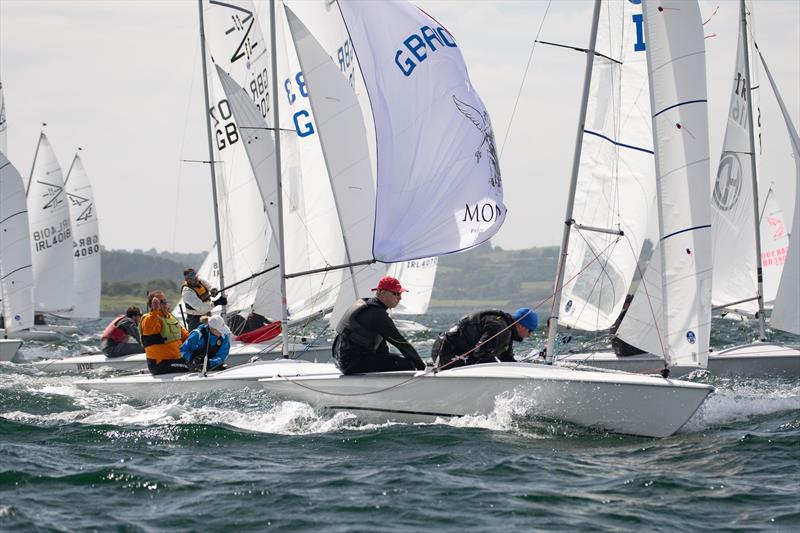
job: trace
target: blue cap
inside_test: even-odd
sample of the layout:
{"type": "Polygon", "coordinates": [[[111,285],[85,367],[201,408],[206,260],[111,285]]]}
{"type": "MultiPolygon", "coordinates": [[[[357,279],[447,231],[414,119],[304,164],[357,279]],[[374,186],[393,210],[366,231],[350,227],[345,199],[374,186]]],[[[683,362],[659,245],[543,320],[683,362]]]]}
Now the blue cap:
{"type": "Polygon", "coordinates": [[[523,307],[514,312],[513,317],[518,323],[532,332],[535,331],[538,325],[538,317],[536,313],[529,308],[523,307]]]}

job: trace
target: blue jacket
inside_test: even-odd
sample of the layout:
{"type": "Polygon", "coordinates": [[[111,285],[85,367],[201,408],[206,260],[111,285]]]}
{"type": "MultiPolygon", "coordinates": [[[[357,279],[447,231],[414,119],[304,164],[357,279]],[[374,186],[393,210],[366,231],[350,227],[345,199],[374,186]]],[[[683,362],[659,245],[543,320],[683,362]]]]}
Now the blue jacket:
{"type": "Polygon", "coordinates": [[[207,336],[209,343],[208,347],[209,359],[207,368],[212,369],[224,363],[228,356],[230,349],[230,339],[228,334],[218,338],[211,332],[206,324],[202,324],[191,332],[185,342],[181,345],[180,350],[183,359],[188,362],[196,355],[203,357],[207,350],[205,337],[207,336]]]}

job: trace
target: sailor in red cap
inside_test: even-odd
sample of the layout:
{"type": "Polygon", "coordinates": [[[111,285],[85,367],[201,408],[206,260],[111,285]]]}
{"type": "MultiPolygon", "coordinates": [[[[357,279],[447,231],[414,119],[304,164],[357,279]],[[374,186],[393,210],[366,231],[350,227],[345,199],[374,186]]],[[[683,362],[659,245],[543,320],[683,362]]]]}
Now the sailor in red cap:
{"type": "Polygon", "coordinates": [[[344,315],[337,326],[337,334],[333,346],[333,353],[336,364],[343,374],[349,374],[406,370],[424,370],[425,365],[416,350],[399,332],[387,311],[397,306],[401,300],[404,289],[398,279],[387,276],[382,278],[373,290],[376,296],[357,300],[344,315]],[[402,356],[389,353],[387,343],[391,344],[401,352],[402,356]]]}

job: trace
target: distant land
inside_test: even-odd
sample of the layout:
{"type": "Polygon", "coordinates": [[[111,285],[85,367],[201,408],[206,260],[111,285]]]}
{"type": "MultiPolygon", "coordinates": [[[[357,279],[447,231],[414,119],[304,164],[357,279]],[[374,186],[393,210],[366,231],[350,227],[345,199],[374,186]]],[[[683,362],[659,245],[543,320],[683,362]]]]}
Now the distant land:
{"type": "MultiPolygon", "coordinates": [[[[547,298],[552,292],[557,264],[558,248],[554,246],[507,251],[486,243],[467,252],[440,257],[430,310],[466,310],[493,307],[512,310],[522,306],[533,306],[547,298]]],[[[102,253],[103,299],[101,307],[105,313],[117,313],[129,305],[144,305],[145,294],[149,289],[160,288],[173,300],[177,297],[182,279],[183,269],[187,267],[199,268],[207,253],[177,253],[137,250],[131,251],[103,249],[102,253]]]]}

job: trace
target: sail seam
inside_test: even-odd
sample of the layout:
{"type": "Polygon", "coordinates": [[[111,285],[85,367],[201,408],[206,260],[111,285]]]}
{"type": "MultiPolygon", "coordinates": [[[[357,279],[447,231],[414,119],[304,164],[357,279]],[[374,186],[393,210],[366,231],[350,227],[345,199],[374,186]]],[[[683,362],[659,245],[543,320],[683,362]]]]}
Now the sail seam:
{"type": "Polygon", "coordinates": [[[15,213],[1,220],[0,219],[0,224],[4,223],[12,218],[17,216],[23,214],[27,213],[27,210],[23,210],[15,213]]]}
{"type": "Polygon", "coordinates": [[[701,225],[683,229],[664,236],[661,240],[662,241],[679,234],[700,229],[711,228],[711,224],[704,224],[706,225],[701,225]]]}
{"type": "Polygon", "coordinates": [[[669,110],[680,106],[697,103],[707,103],[707,99],[696,99],[698,100],[693,100],[681,102],[668,107],[656,113],[653,117],[656,117],[661,114],[669,110]]]}
{"type": "Polygon", "coordinates": [[[616,141],[602,134],[592,131],[588,130],[584,130],[584,133],[596,136],[608,141],[615,145],[622,147],[644,152],[650,154],[654,154],[653,150],[648,149],[616,141]]]}

